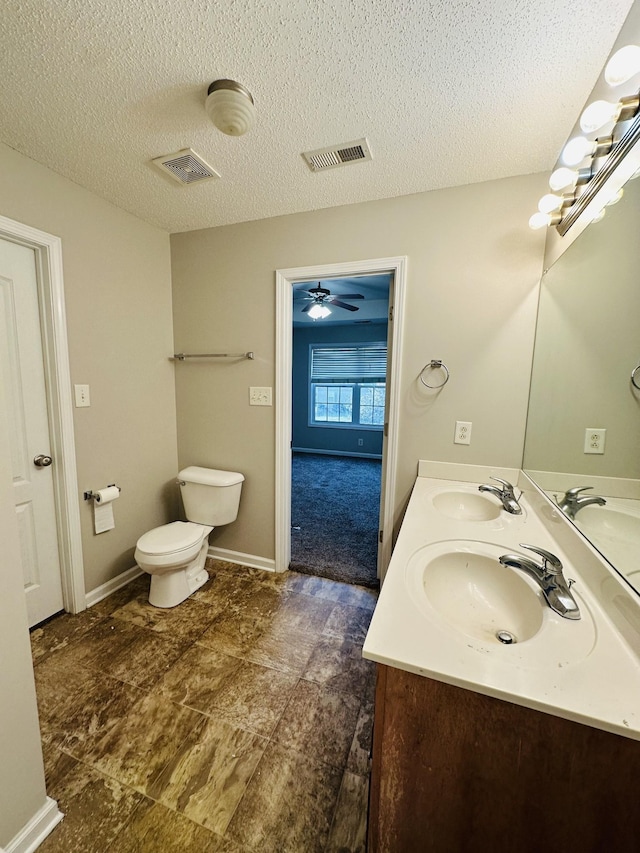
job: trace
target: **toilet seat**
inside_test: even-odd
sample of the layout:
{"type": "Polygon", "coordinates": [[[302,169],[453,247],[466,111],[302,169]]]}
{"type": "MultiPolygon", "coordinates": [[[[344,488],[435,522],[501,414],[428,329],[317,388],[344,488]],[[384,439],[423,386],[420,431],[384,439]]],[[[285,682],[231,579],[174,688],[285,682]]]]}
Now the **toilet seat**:
{"type": "Polygon", "coordinates": [[[206,532],[210,532],[210,528],[191,522],[185,522],[177,521],[153,529],[141,536],[137,543],[138,552],[151,556],[158,556],[172,554],[199,547],[206,532]]]}

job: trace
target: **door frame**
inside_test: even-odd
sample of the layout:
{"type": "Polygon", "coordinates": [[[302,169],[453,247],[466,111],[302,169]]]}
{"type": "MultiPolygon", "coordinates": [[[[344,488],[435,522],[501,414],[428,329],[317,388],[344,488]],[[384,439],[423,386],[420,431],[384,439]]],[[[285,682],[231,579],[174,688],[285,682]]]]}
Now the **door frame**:
{"type": "Polygon", "coordinates": [[[60,238],[0,215],[0,238],[34,249],[37,274],[41,329],[48,411],[51,437],[51,454],[55,460],[52,468],[56,511],[56,522],[60,555],[63,602],[66,611],[73,613],[86,609],[86,596],[84,576],[73,419],[73,408],[65,308],[62,251],[62,242],[60,238]]]}
{"type": "Polygon", "coordinates": [[[294,284],[314,279],[385,273],[392,273],[393,303],[389,305],[392,313],[389,325],[390,352],[387,393],[388,403],[388,425],[384,463],[381,522],[382,540],[380,544],[378,564],[382,581],[391,557],[393,533],[400,407],[399,400],[403,325],[407,270],[407,256],[356,261],[276,270],[276,434],[275,533],[275,568],[279,573],[288,569],[291,557],[291,452],[292,430],[292,327],[293,320],[292,289],[294,284]]]}

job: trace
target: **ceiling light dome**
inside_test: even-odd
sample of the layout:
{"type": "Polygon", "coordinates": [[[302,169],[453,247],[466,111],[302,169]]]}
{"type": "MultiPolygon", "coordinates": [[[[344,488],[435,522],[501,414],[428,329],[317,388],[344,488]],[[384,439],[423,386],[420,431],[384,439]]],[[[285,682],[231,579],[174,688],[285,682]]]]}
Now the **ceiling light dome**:
{"type": "Polygon", "coordinates": [[[227,135],[239,136],[244,134],[254,125],[256,112],[252,95],[246,88],[236,81],[225,79],[219,79],[209,85],[205,108],[210,119],[219,130],[227,135]]]}

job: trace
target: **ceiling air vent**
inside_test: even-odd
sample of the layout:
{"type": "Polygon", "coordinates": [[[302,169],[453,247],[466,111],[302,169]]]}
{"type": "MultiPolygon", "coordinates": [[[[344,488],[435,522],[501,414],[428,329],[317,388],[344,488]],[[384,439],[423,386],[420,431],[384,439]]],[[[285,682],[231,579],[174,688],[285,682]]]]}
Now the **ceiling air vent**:
{"type": "Polygon", "coordinates": [[[373,159],[367,141],[365,138],[341,145],[336,145],[302,154],[311,171],[318,172],[356,162],[373,159]]]}
{"type": "Polygon", "coordinates": [[[185,185],[221,176],[189,147],[178,152],[153,159],[153,163],[179,183],[185,185]]]}

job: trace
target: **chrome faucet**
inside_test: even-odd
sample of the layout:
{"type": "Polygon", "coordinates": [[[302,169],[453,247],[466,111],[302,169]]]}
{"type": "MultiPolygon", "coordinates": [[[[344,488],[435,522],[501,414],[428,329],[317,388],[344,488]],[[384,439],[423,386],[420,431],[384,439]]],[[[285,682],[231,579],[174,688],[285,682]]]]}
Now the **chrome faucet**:
{"type": "Polygon", "coordinates": [[[505,510],[510,513],[515,514],[521,514],[522,510],[515,495],[514,488],[508,481],[495,477],[490,478],[503,485],[503,489],[489,485],[479,485],[479,492],[488,492],[494,495],[500,499],[505,510]]]}
{"type": "Polygon", "coordinates": [[[500,557],[499,561],[502,565],[523,571],[534,579],[539,585],[550,608],[563,617],[572,620],[577,620],[581,618],[578,606],[570,590],[574,581],[565,579],[562,571],[563,567],[559,558],[546,550],[529,545],[520,542],[520,547],[528,549],[542,557],[542,563],[538,564],[532,559],[524,555],[516,554],[506,554],[500,557]]]}
{"type": "Polygon", "coordinates": [[[564,496],[560,499],[555,495],[556,502],[558,506],[570,519],[574,520],[577,512],[582,508],[588,505],[596,504],[602,506],[606,505],[606,500],[602,497],[594,495],[580,495],[580,493],[593,488],[591,485],[586,487],[575,487],[566,491],[564,496]]]}

